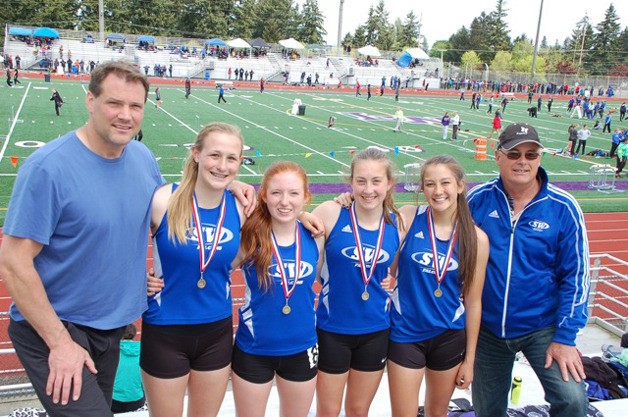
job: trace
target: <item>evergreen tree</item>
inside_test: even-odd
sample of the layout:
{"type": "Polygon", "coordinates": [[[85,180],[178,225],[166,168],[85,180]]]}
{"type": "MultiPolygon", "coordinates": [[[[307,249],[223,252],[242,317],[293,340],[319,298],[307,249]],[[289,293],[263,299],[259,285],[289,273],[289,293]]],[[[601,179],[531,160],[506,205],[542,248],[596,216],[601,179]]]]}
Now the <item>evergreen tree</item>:
{"type": "Polygon", "coordinates": [[[417,47],[417,39],[419,35],[419,22],[416,16],[412,10],[406,16],[398,36],[398,43],[401,48],[408,47],[417,47]]]}
{"type": "Polygon", "coordinates": [[[605,13],[605,17],[596,27],[597,33],[593,35],[592,50],[590,55],[590,59],[587,63],[586,67],[594,74],[602,74],[606,72],[618,62],[617,52],[625,47],[619,44],[621,29],[619,22],[619,18],[613,4],[611,3],[605,13]]]}
{"type": "Polygon", "coordinates": [[[473,48],[471,43],[469,30],[464,26],[454,34],[450,36],[449,41],[451,47],[450,56],[450,62],[457,63],[461,62],[461,57],[464,52],[473,48]]]}
{"type": "Polygon", "coordinates": [[[231,16],[232,22],[230,29],[230,37],[240,37],[244,39],[253,39],[253,29],[254,21],[253,8],[255,4],[255,0],[241,0],[234,3],[233,15],[231,16]]]}
{"type": "Polygon", "coordinates": [[[327,33],[324,27],[324,23],[325,17],[320,10],[318,4],[317,0],[306,0],[301,11],[301,22],[302,24],[298,35],[298,39],[303,42],[310,44],[323,44],[323,38],[327,33]]]}
{"type": "Polygon", "coordinates": [[[506,20],[507,15],[506,2],[505,0],[498,0],[494,11],[490,13],[488,22],[489,24],[487,35],[487,45],[493,52],[491,57],[494,57],[495,52],[500,51],[505,51],[510,50],[511,46],[509,32],[506,20]]]}

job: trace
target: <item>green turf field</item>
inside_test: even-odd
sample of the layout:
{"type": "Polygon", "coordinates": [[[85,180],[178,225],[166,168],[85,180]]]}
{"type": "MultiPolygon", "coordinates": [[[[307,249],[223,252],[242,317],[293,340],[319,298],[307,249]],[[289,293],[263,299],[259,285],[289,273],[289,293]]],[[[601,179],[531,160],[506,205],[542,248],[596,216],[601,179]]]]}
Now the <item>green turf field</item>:
{"type": "MultiPolygon", "coordinates": [[[[250,149],[244,152],[256,162],[241,168],[239,177],[246,182],[258,183],[266,167],[272,162],[283,159],[296,161],[305,167],[312,183],[337,183],[343,181],[353,152],[373,145],[388,150],[399,169],[401,179],[404,164],[420,162],[438,153],[448,153],[458,158],[466,169],[470,183],[480,182],[497,175],[497,169],[492,157],[494,148],[488,144],[488,161],[476,161],[474,138],[489,135],[493,115],[486,114],[487,105],[483,102],[479,111],[470,110],[470,100],[459,101],[457,97],[427,97],[419,95],[402,95],[398,104],[390,90],[382,97],[374,96],[368,102],[364,90],[360,98],[351,93],[332,90],[288,91],[269,89],[262,95],[256,90],[230,90],[225,93],[228,104],[217,104],[217,89],[193,87],[192,94],[187,101],[182,88],[162,86],[163,107],[155,109],[152,91],[149,96],[143,125],[144,143],[156,154],[162,172],[168,181],[177,181],[187,150],[186,145],[193,142],[197,133],[203,125],[213,121],[228,122],[239,126],[250,149]],[[440,120],[445,111],[458,111],[462,121],[460,141],[443,141],[440,120]],[[401,133],[393,132],[394,122],[392,118],[398,105],[414,123],[405,123],[401,133]],[[304,116],[294,116],[289,113],[294,98],[300,98],[307,108],[304,116]],[[326,123],[332,114],[336,119],[335,126],[329,130],[326,123]]],[[[0,223],[3,221],[16,171],[11,162],[11,157],[19,157],[18,165],[41,144],[79,127],[88,117],[83,103],[87,85],[69,81],[48,83],[23,79],[21,88],[0,87],[0,134],[3,138],[2,157],[0,161],[0,223]],[[65,102],[60,118],[55,115],[53,102],[49,101],[52,87],[58,88],[65,102]]],[[[591,164],[615,162],[607,159],[570,159],[555,154],[554,150],[563,147],[567,141],[567,127],[573,121],[566,117],[550,117],[544,103],[538,119],[528,118],[526,100],[516,100],[508,104],[502,125],[517,121],[531,122],[538,130],[547,149],[541,164],[549,171],[551,181],[588,181],[591,164]]],[[[595,190],[573,191],[585,211],[628,211],[628,193],[618,192],[603,193],[595,190]]],[[[607,151],[610,146],[610,135],[595,130],[587,145],[587,151],[599,148],[607,151]]],[[[555,100],[552,113],[564,116],[566,102],[555,100]]],[[[414,194],[397,195],[400,202],[413,202],[414,194]]],[[[327,194],[318,194],[315,203],[328,198],[327,194]]],[[[620,180],[618,189],[626,189],[625,180],[620,180]]]]}

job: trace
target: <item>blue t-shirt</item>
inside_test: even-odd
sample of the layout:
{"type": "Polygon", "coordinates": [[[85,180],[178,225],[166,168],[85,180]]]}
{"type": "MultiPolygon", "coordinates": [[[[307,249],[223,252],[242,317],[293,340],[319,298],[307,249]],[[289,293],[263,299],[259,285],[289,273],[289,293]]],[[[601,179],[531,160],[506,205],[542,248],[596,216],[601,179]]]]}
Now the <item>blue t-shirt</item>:
{"type": "MultiPolygon", "coordinates": [[[[156,275],[163,276],[165,286],[162,291],[149,298],[148,309],[142,317],[145,322],[156,325],[171,325],[212,323],[232,316],[231,280],[230,275],[231,265],[237,254],[240,242],[240,218],[237,208],[235,198],[229,191],[225,191],[225,216],[216,252],[204,272],[205,288],[199,288],[197,284],[200,278],[199,244],[195,224],[186,232],[187,242],[182,243],[170,240],[168,236],[167,213],[155,233],[153,250],[156,275]]],[[[205,252],[208,256],[214,243],[217,222],[221,205],[211,209],[199,208],[205,252]]]]}
{"type": "MultiPolygon", "coordinates": [[[[4,234],[32,240],[44,245],[33,261],[40,276],[50,302],[61,320],[100,329],[111,329],[121,327],[136,320],[146,308],[146,262],[151,200],[154,192],[163,182],[154,155],[141,143],[131,140],[119,158],[108,159],[95,154],[80,141],[75,132],[71,132],[36,151],[28,158],[18,172],[5,222],[4,234]]],[[[20,321],[24,318],[13,303],[10,311],[12,319],[20,321]]]]}

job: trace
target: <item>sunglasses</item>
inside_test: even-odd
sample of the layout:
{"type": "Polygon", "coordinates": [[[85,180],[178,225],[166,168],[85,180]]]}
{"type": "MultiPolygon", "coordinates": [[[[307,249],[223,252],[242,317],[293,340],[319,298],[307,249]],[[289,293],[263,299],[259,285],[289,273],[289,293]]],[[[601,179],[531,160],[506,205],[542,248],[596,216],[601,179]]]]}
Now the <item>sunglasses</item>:
{"type": "Polygon", "coordinates": [[[508,159],[513,160],[519,160],[523,154],[526,160],[532,161],[538,159],[541,155],[541,153],[533,151],[529,151],[524,153],[522,153],[518,151],[509,151],[507,152],[501,149],[500,150],[508,159]]]}

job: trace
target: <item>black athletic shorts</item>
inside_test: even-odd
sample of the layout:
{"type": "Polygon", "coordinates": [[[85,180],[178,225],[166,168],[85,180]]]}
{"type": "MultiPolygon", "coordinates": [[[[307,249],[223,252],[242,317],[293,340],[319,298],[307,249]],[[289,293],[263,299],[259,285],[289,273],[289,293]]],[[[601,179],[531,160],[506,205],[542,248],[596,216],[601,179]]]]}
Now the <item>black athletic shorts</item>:
{"type": "Polygon", "coordinates": [[[388,355],[388,359],[393,362],[404,367],[414,369],[421,369],[426,367],[432,370],[442,371],[450,369],[454,367],[463,361],[466,349],[466,334],[465,330],[448,330],[431,339],[423,342],[413,343],[397,343],[390,340],[388,355]]]}
{"type": "Polygon", "coordinates": [[[329,332],[317,328],[319,348],[319,370],[331,374],[341,374],[347,372],[351,369],[367,372],[379,371],[384,369],[386,362],[388,347],[390,329],[362,335],[348,335],[329,332]]]}
{"type": "Polygon", "coordinates": [[[213,323],[194,325],[153,325],[142,322],[142,337],[140,363],[141,369],[153,377],[168,379],[180,377],[188,374],[190,370],[201,371],[210,371],[222,369],[230,364],[232,354],[233,336],[232,316],[227,318],[213,323]]]}
{"type": "Polygon", "coordinates": [[[269,382],[274,378],[275,373],[282,378],[289,381],[300,382],[308,381],[314,378],[317,374],[318,369],[317,365],[318,361],[318,344],[302,352],[293,355],[283,356],[266,356],[249,354],[242,351],[236,344],[233,350],[232,371],[240,377],[248,382],[260,384],[269,382]]]}

